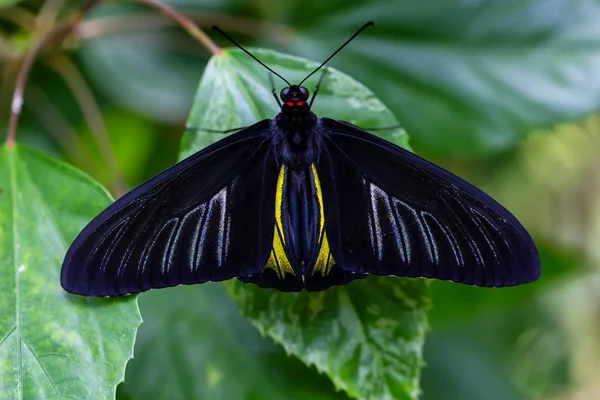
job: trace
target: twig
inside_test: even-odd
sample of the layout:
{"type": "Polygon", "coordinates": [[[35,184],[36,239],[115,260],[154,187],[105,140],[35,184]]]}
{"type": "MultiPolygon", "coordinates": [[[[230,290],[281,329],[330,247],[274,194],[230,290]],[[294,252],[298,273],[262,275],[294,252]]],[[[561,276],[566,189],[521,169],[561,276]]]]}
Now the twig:
{"type": "Polygon", "coordinates": [[[214,55],[220,55],[222,52],[221,48],[216,45],[192,20],[169,6],[156,0],[128,0],[132,2],[141,4],[159,11],[169,18],[173,20],[183,28],[200,43],[211,53],[214,55]]]}
{"type": "Polygon", "coordinates": [[[47,45],[55,40],[62,39],[72,28],[72,21],[57,28],[44,37],[27,53],[19,71],[16,81],[11,103],[10,115],[8,129],[5,143],[7,147],[12,147],[14,144],[19,117],[22,109],[24,89],[32,66],[36,58],[47,45]]]}
{"type": "Polygon", "coordinates": [[[17,77],[11,103],[9,122],[5,144],[8,148],[14,146],[18,120],[22,110],[24,90],[33,64],[38,56],[46,46],[54,41],[60,41],[73,30],[84,14],[101,0],[87,0],[82,7],[79,13],[63,24],[55,28],[50,32],[39,40],[29,52],[25,56],[17,77]]]}
{"type": "Polygon", "coordinates": [[[39,11],[36,18],[36,23],[37,27],[43,31],[53,26],[57,16],[59,13],[63,5],[65,0],[47,0],[42,6],[39,11]]]}
{"type": "MultiPolygon", "coordinates": [[[[57,27],[41,38],[27,54],[24,59],[17,77],[11,103],[9,122],[5,144],[8,148],[14,145],[18,121],[22,110],[24,90],[33,64],[38,56],[47,45],[55,41],[60,42],[70,33],[75,29],[82,19],[84,14],[102,0],[86,0],[78,13],[63,24],[57,27]]],[[[192,21],[172,8],[155,0],[127,0],[153,8],[161,12],[169,18],[176,22],[213,54],[218,55],[223,51],[192,21]]]]}
{"type": "MultiPolygon", "coordinates": [[[[281,44],[287,44],[293,39],[293,31],[283,26],[253,19],[213,12],[181,11],[200,26],[208,26],[217,25],[228,31],[249,35],[255,35],[259,34],[281,44]]],[[[77,28],[74,33],[80,39],[85,40],[126,31],[136,31],[146,29],[156,29],[173,25],[175,21],[147,12],[133,13],[125,14],[83,21],[77,28]]]]}
{"type": "Polygon", "coordinates": [[[5,116],[4,115],[5,109],[7,112],[6,117],[10,116],[8,113],[10,107],[4,107],[9,103],[14,85],[20,66],[20,62],[11,60],[6,62],[5,62],[0,73],[0,120],[4,120],[5,116]]]}

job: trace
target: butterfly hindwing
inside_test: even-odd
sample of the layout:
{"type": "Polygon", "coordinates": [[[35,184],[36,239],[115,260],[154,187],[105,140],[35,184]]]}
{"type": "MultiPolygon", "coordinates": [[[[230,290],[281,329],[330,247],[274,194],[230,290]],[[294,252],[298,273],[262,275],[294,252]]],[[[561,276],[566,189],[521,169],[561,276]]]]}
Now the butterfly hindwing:
{"type": "Polygon", "coordinates": [[[70,248],[63,264],[60,282],[67,291],[80,294],[102,296],[127,294],[162,287],[222,280],[256,273],[263,267],[271,250],[273,231],[274,192],[277,176],[277,167],[264,133],[269,129],[268,121],[264,121],[228,137],[199,152],[143,184],[115,202],[91,222],[80,234],[70,248]]]}
{"type": "Polygon", "coordinates": [[[320,127],[325,133],[324,154],[317,168],[322,183],[325,212],[325,223],[331,251],[338,267],[356,273],[436,278],[482,286],[507,286],[533,281],[539,276],[539,259],[532,239],[513,215],[486,194],[458,177],[399,147],[345,123],[323,118],[320,127]]]}

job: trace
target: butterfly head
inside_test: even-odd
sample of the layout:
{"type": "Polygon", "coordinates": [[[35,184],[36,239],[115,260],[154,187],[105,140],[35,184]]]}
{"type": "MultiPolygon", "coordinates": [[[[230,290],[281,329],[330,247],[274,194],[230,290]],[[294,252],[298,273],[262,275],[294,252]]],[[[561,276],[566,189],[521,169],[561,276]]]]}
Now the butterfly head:
{"type": "Polygon", "coordinates": [[[286,111],[296,111],[305,110],[309,109],[308,99],[309,95],[308,89],[302,86],[295,85],[291,85],[291,86],[283,88],[280,94],[280,97],[283,103],[283,109],[286,111]]]}

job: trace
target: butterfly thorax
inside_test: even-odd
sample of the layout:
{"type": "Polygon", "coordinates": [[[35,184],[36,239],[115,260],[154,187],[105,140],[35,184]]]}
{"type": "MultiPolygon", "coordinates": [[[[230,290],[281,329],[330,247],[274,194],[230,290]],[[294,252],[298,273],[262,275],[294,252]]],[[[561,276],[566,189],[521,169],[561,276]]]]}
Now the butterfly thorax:
{"type": "Polygon", "coordinates": [[[316,161],[319,152],[315,130],[317,117],[311,112],[306,114],[288,115],[282,113],[278,115],[274,122],[278,136],[275,143],[278,148],[276,154],[279,154],[281,158],[279,162],[293,169],[304,169],[308,167],[316,161]]]}
{"type": "Polygon", "coordinates": [[[292,86],[282,91],[282,98],[283,104],[280,114],[275,118],[273,128],[275,135],[274,143],[277,148],[276,154],[280,155],[281,159],[279,162],[293,169],[306,169],[317,160],[319,153],[319,139],[316,132],[317,118],[311,111],[307,99],[307,93],[305,88],[301,88],[297,86],[292,86]]]}

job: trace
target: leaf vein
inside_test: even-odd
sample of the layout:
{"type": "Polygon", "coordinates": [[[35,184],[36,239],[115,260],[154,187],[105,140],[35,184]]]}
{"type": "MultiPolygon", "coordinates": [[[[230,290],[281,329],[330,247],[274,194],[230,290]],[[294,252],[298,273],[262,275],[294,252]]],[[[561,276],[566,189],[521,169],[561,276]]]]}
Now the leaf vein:
{"type": "Polygon", "coordinates": [[[19,293],[20,289],[19,285],[20,281],[19,274],[17,236],[17,193],[16,180],[15,149],[9,152],[9,164],[11,187],[11,202],[13,237],[13,260],[15,279],[15,290],[14,294],[15,304],[15,332],[19,340],[17,351],[17,355],[19,360],[19,380],[17,384],[17,392],[23,400],[23,364],[22,353],[21,330],[20,297],[19,293]]]}
{"type": "Polygon", "coordinates": [[[31,346],[29,344],[24,338],[19,339],[23,345],[24,344],[34,357],[50,384],[52,388],[55,393],[59,398],[62,397],[60,393],[56,387],[53,381],[49,375],[47,371],[40,360],[39,360],[38,356],[31,346]]]}
{"type": "Polygon", "coordinates": [[[15,330],[16,326],[13,325],[5,335],[5,336],[0,339],[0,349],[4,343],[11,335],[15,330]]]}

